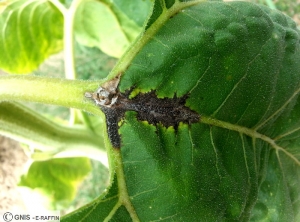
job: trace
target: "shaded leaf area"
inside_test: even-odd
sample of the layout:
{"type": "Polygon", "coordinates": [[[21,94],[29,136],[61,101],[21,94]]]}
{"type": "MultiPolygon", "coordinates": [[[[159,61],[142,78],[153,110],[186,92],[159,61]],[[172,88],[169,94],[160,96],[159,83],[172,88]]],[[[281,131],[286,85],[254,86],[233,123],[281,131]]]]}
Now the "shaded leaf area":
{"type": "Polygon", "coordinates": [[[265,177],[263,182],[260,186],[258,200],[255,206],[252,214],[251,221],[299,221],[299,185],[300,179],[299,170],[299,166],[293,163],[287,158],[283,155],[279,156],[273,151],[271,151],[270,156],[268,163],[269,167],[265,173],[265,177]]]}
{"type": "Polygon", "coordinates": [[[267,164],[270,166],[263,173],[257,202],[252,215],[251,221],[300,221],[300,196],[299,189],[300,179],[299,162],[300,156],[299,152],[300,140],[299,136],[300,126],[300,120],[299,116],[300,110],[300,99],[298,98],[294,107],[290,112],[288,108],[284,111],[288,112],[281,115],[277,120],[274,129],[274,134],[277,134],[275,138],[276,143],[286,150],[276,151],[274,150],[270,151],[268,162],[265,161],[260,164],[267,164]],[[290,157],[286,155],[283,151],[287,151],[296,160],[292,161],[290,157]]]}
{"type": "Polygon", "coordinates": [[[45,0],[41,1],[33,0],[19,0],[15,1],[11,1],[2,11],[0,17],[0,28],[1,32],[0,37],[0,67],[7,72],[12,73],[28,73],[37,68],[39,64],[43,62],[46,58],[62,49],[63,27],[63,16],[50,2],[45,0]]]}
{"type": "Polygon", "coordinates": [[[105,219],[111,221],[130,221],[130,217],[128,212],[124,206],[119,205],[119,192],[117,184],[117,178],[115,177],[113,183],[108,191],[103,194],[97,199],[91,203],[70,214],[63,217],[62,221],[66,222],[81,221],[87,221],[85,222],[94,221],[105,221],[105,219]]]}
{"type": "Polygon", "coordinates": [[[193,221],[202,218],[206,221],[246,221],[250,219],[270,221],[295,221],[299,216],[299,191],[300,142],[299,113],[300,71],[299,32],[291,19],[278,12],[246,2],[217,3],[211,2],[184,9],[166,23],[139,53],[121,79],[119,87],[122,93],[134,86],[134,93],[155,90],[158,97],[168,97],[190,95],[186,105],[200,114],[224,121],[223,128],[203,124],[181,125],[176,133],[173,128],[156,127],[145,122],[137,121],[135,113],[127,113],[120,129],[122,144],[121,150],[124,162],[124,168],[129,196],[141,221],[157,220],[170,221],[178,220],[193,221]],[[247,136],[239,132],[240,126],[248,128],[250,132],[247,136]],[[236,125],[236,131],[226,130],[226,123],[236,125]]]}
{"type": "Polygon", "coordinates": [[[205,221],[243,221],[248,218],[251,208],[256,199],[257,193],[257,173],[254,168],[254,156],[251,138],[243,136],[236,132],[209,126],[198,123],[190,126],[186,124],[180,125],[176,134],[172,127],[166,128],[161,126],[155,127],[145,122],[138,122],[134,112],[127,114],[124,124],[120,129],[123,145],[121,149],[124,161],[124,166],[128,191],[136,211],[141,221],[161,220],[166,221],[196,221],[201,218],[205,221]]]}
{"type": "Polygon", "coordinates": [[[91,47],[97,47],[107,54],[114,57],[120,57],[129,45],[139,34],[150,8],[150,1],[141,1],[137,0],[137,1],[124,2],[116,1],[116,4],[107,3],[98,1],[91,1],[83,2],[79,7],[76,13],[75,24],[75,37],[80,44],[91,47]],[[129,14],[138,10],[139,14],[134,13],[129,16],[129,14]],[[135,18],[132,17],[134,14],[135,18]]]}
{"type": "Polygon", "coordinates": [[[32,163],[26,175],[23,175],[19,184],[21,186],[25,186],[37,190],[47,196],[52,205],[52,209],[59,209],[68,205],[74,198],[77,190],[77,186],[90,171],[91,169],[90,160],[87,158],[59,158],[43,161],[37,161],[32,163]]]}

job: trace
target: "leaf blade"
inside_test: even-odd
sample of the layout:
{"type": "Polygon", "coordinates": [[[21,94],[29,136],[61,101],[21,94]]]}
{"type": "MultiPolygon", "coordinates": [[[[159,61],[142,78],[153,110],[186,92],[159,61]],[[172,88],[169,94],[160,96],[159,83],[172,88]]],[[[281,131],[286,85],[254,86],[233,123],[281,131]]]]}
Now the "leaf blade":
{"type": "Polygon", "coordinates": [[[46,194],[50,201],[53,209],[59,209],[60,207],[68,205],[75,197],[77,185],[91,170],[90,161],[88,158],[61,158],[57,159],[53,159],[44,161],[37,161],[32,163],[26,175],[23,175],[19,184],[21,186],[25,186],[33,189],[37,189],[42,190],[46,194]]]}
{"type": "Polygon", "coordinates": [[[62,39],[63,19],[62,15],[52,4],[47,1],[42,1],[30,0],[32,1],[17,0],[10,3],[5,7],[1,14],[0,21],[0,27],[1,31],[0,40],[0,51],[2,52],[0,55],[0,67],[4,70],[10,73],[28,73],[37,68],[39,64],[45,60],[48,56],[57,52],[62,49],[62,39]]]}
{"type": "MultiPolygon", "coordinates": [[[[269,157],[269,152],[280,152],[280,156],[289,154],[289,161],[296,163],[294,171],[299,167],[297,163],[299,148],[299,141],[294,138],[299,136],[298,124],[299,114],[298,109],[295,105],[299,99],[299,84],[300,80],[299,71],[299,32],[289,18],[266,9],[252,4],[236,2],[232,3],[206,3],[188,8],[179,13],[166,23],[162,29],[158,31],[139,53],[121,78],[120,88],[123,93],[134,85],[134,95],[155,90],[158,98],[180,96],[190,93],[187,105],[205,117],[209,116],[226,122],[216,126],[224,129],[215,128],[212,121],[205,122],[212,125],[211,138],[216,138],[211,149],[220,154],[220,169],[218,173],[211,173],[217,178],[219,173],[223,181],[211,185],[212,189],[225,199],[219,198],[215,203],[225,206],[226,211],[216,210],[214,216],[219,218],[245,221],[249,219],[258,195],[259,184],[265,179],[261,176],[267,170],[274,170],[271,165],[265,164],[269,157]],[[289,149],[286,145],[282,147],[273,140],[278,134],[274,133],[280,129],[280,124],[286,127],[294,129],[292,135],[295,143],[293,152],[289,153],[289,149]],[[233,132],[226,132],[229,123],[234,125],[230,129],[242,133],[236,136],[233,132]],[[227,187],[233,188],[240,187],[227,196],[225,191],[227,187]],[[291,120],[290,112],[294,112],[294,116],[291,120]],[[289,121],[284,124],[282,118],[289,121]],[[187,42],[188,34],[192,36],[187,42]],[[230,195],[236,197],[231,199],[230,195]],[[280,123],[276,119],[281,119],[280,123]]],[[[126,117],[120,130],[124,145],[121,150],[128,146],[150,148],[144,144],[154,143],[152,148],[166,150],[168,146],[164,140],[165,134],[159,135],[159,127],[155,127],[156,136],[140,126],[131,126],[126,130],[122,130],[132,118],[126,117]],[[130,128],[137,128],[150,138],[149,140],[141,135],[134,135],[130,128]]],[[[180,193],[169,196],[169,203],[174,206],[179,203],[185,203],[180,199],[180,193]],[[177,202],[170,202],[175,197],[181,200],[177,202]]],[[[137,171],[124,174],[137,178],[146,178],[137,171]]],[[[209,129],[203,131],[191,129],[190,133],[208,133],[209,129]]],[[[160,199],[153,192],[145,201],[153,199],[160,199]]],[[[166,219],[171,219],[174,212],[167,215],[157,210],[166,219]]],[[[131,157],[125,156],[128,150],[123,153],[125,164],[127,158],[132,158],[137,154],[131,153],[131,157]]],[[[281,189],[289,189],[289,184],[282,183],[281,189]]],[[[196,142],[198,148],[209,140],[196,142]]],[[[286,220],[286,215],[278,213],[280,220],[286,220]]],[[[131,197],[135,196],[129,189],[134,189],[132,184],[128,187],[131,197]]],[[[285,208],[291,206],[289,199],[286,195],[287,200],[285,208]]],[[[162,158],[156,160],[157,164],[166,161],[162,158]]],[[[159,193],[166,195],[167,190],[175,190],[170,188],[159,193]]],[[[152,157],[167,155],[170,153],[162,153],[152,157]]],[[[141,207],[142,203],[135,204],[133,199],[133,205],[141,207]]],[[[143,205],[142,213],[148,208],[143,205]]],[[[154,215],[148,215],[151,219],[155,220],[154,215]]],[[[171,178],[163,180],[162,185],[171,178]]],[[[139,162],[139,160],[131,160],[130,162],[139,162]]],[[[281,211],[278,204],[276,210],[281,211]]],[[[210,156],[207,160],[214,161],[210,156]]],[[[206,159],[204,154],[200,158],[206,159]]],[[[144,184],[145,191],[148,185],[144,184]]],[[[198,167],[202,170],[206,167],[198,167]]],[[[130,179],[126,183],[131,184],[130,179]]],[[[155,178],[155,173],[151,171],[155,178]]]]}

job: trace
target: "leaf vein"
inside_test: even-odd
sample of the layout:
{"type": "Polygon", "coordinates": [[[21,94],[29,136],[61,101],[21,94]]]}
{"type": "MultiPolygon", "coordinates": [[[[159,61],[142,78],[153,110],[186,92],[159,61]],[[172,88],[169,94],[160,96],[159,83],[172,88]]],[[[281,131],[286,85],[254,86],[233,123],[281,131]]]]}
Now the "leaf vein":
{"type": "Polygon", "coordinates": [[[218,152],[216,147],[214,143],[213,134],[212,136],[213,132],[212,134],[212,129],[210,126],[210,138],[211,144],[215,153],[216,163],[216,167],[218,175],[220,180],[222,179],[222,177],[220,173],[220,170],[218,166],[219,159],[218,156],[218,152]]]}
{"type": "Polygon", "coordinates": [[[22,42],[22,27],[21,23],[22,19],[21,18],[22,14],[26,8],[27,7],[29,7],[35,0],[31,1],[29,1],[25,3],[22,5],[21,6],[17,13],[17,25],[16,32],[17,40],[19,44],[20,48],[19,51],[24,53],[21,53],[26,56],[26,59],[28,59],[27,51],[28,50],[24,49],[24,44],[22,42]]]}
{"type": "Polygon", "coordinates": [[[210,117],[202,116],[201,118],[201,122],[207,124],[216,126],[222,128],[239,132],[253,138],[257,138],[262,140],[266,142],[277,151],[281,151],[290,158],[299,166],[300,166],[300,161],[293,154],[289,152],[285,149],[277,144],[276,144],[275,140],[265,135],[258,132],[254,129],[250,129],[245,127],[215,119],[210,117]]]}
{"type": "Polygon", "coordinates": [[[193,167],[194,163],[193,165],[194,161],[194,156],[195,144],[192,137],[191,132],[191,130],[188,130],[190,140],[191,146],[191,164],[193,167]]]}
{"type": "MultiPolygon", "coordinates": [[[[238,87],[241,83],[241,82],[245,80],[249,72],[250,65],[260,56],[260,53],[258,53],[249,63],[247,66],[247,69],[245,73],[233,87],[232,89],[227,96],[220,105],[213,113],[212,116],[215,116],[225,104],[227,101],[238,87]]],[[[263,47],[263,45],[260,50],[261,51],[263,47]]]]}
{"type": "Polygon", "coordinates": [[[286,106],[300,93],[300,86],[291,96],[283,105],[272,114],[264,121],[253,129],[256,130],[257,130],[263,126],[269,121],[282,111],[283,111],[286,106]]]}
{"type": "Polygon", "coordinates": [[[244,157],[246,170],[247,170],[248,178],[248,182],[249,186],[251,186],[250,175],[248,163],[247,159],[247,155],[245,145],[244,137],[242,133],[240,133],[240,135],[242,143],[244,157]]]}
{"type": "Polygon", "coordinates": [[[202,79],[208,71],[209,70],[211,66],[210,67],[212,57],[210,57],[209,60],[207,68],[205,70],[198,80],[195,85],[189,92],[190,93],[198,86],[202,79]]]}
{"type": "MultiPolygon", "coordinates": [[[[285,137],[298,131],[300,131],[300,127],[293,129],[287,132],[285,132],[285,133],[280,135],[275,138],[274,137],[274,141],[280,140],[285,137]]],[[[295,137],[297,138],[300,137],[300,136],[295,137]]]]}
{"type": "Polygon", "coordinates": [[[119,200],[114,206],[111,210],[110,212],[104,220],[104,222],[107,222],[111,220],[113,216],[116,212],[122,205],[121,201],[119,200]]]}

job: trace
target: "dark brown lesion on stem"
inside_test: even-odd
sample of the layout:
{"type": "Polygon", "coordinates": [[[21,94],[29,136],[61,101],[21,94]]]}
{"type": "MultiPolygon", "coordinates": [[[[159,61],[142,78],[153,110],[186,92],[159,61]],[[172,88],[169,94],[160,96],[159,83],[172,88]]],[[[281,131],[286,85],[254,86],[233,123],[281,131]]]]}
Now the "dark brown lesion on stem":
{"type": "Polygon", "coordinates": [[[121,148],[121,140],[118,131],[119,126],[118,125],[119,121],[124,117],[126,111],[136,111],[138,120],[147,122],[154,125],[161,124],[166,127],[173,126],[176,131],[180,122],[188,124],[196,123],[200,121],[200,115],[186,106],[185,105],[188,96],[169,98],[157,98],[155,91],[153,91],[146,93],[141,93],[132,99],[129,99],[130,90],[124,93],[122,93],[116,90],[113,94],[101,87],[94,93],[86,93],[86,97],[94,100],[95,102],[106,115],[106,119],[108,135],[113,147],[117,148],[121,148]]]}

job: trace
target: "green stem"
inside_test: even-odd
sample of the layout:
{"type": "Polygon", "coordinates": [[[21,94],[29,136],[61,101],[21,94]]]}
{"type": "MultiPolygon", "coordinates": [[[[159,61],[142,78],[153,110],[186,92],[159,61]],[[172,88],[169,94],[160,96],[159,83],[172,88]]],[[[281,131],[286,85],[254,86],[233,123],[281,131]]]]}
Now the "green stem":
{"type": "Polygon", "coordinates": [[[64,36],[63,40],[64,46],[64,59],[65,75],[67,79],[76,79],[75,61],[74,44],[74,24],[76,11],[79,6],[84,0],[76,0],[72,1],[70,8],[67,9],[59,0],[48,0],[63,14],[64,20],[64,28],[63,32],[64,36]]]}
{"type": "Polygon", "coordinates": [[[271,0],[265,0],[267,5],[269,6],[267,7],[270,7],[272,9],[276,9],[276,7],[273,1],[271,0]]]}
{"type": "Polygon", "coordinates": [[[74,23],[75,19],[76,11],[79,6],[84,0],[76,0],[72,1],[71,5],[68,9],[62,4],[57,0],[50,0],[57,8],[63,15],[64,19],[64,28],[63,32],[64,36],[63,40],[64,46],[64,57],[65,77],[68,79],[76,79],[75,59],[74,44],[74,23]]]}
{"type": "Polygon", "coordinates": [[[129,194],[128,195],[127,185],[126,183],[124,171],[122,157],[120,151],[115,149],[116,150],[113,150],[115,154],[116,167],[115,167],[118,180],[119,198],[119,202],[123,204],[129,213],[133,222],[138,222],[140,221],[138,216],[131,202],[129,194]]]}
{"type": "Polygon", "coordinates": [[[76,8],[72,7],[75,4],[72,4],[70,8],[64,14],[64,61],[64,65],[65,75],[66,79],[76,79],[75,61],[74,50],[74,39],[73,32],[74,20],[74,16],[76,8]]]}
{"type": "MultiPolygon", "coordinates": [[[[75,0],[75,1],[72,2],[71,6],[64,14],[64,40],[64,65],[65,75],[66,79],[76,79],[75,60],[74,39],[74,18],[76,10],[74,6],[74,2],[79,2],[75,0]]],[[[72,125],[76,122],[76,110],[72,109],[70,109],[70,118],[69,122],[71,126],[72,125]]]]}
{"type": "MultiPolygon", "coordinates": [[[[61,11],[64,17],[64,32],[63,30],[64,36],[63,40],[64,44],[64,65],[65,75],[66,79],[76,79],[75,59],[74,38],[74,24],[76,11],[79,6],[84,0],[73,0],[69,9],[66,9],[59,1],[55,0],[51,0],[54,5],[61,11]]],[[[70,124],[73,125],[76,121],[76,114],[78,114],[75,109],[71,109],[70,112],[70,124]]]]}
{"type": "Polygon", "coordinates": [[[65,71],[65,75],[67,79],[76,79],[75,59],[74,40],[74,26],[76,11],[77,10],[79,6],[84,0],[76,0],[72,1],[71,6],[63,13],[64,17],[64,57],[65,71]]]}
{"type": "Polygon", "coordinates": [[[7,102],[0,102],[0,133],[13,138],[19,141],[30,145],[43,152],[39,155],[37,152],[37,156],[40,156],[50,158],[54,156],[57,157],[66,157],[84,156],[98,160],[107,166],[107,156],[105,151],[103,138],[96,136],[92,133],[84,128],[71,128],[56,124],[30,109],[20,104],[7,102]]]}
{"type": "MultiPolygon", "coordinates": [[[[75,59],[74,38],[74,24],[76,11],[79,6],[84,0],[76,0],[72,1],[70,8],[66,9],[64,5],[63,5],[57,0],[50,0],[61,12],[63,14],[64,20],[64,32],[63,30],[64,36],[63,40],[64,46],[64,65],[65,75],[66,79],[76,79],[75,59]]],[[[73,125],[76,121],[78,113],[75,109],[70,109],[70,125],[73,125]]]]}
{"type": "MultiPolygon", "coordinates": [[[[0,77],[0,101],[25,101],[64,106],[79,109],[91,113],[98,116],[104,117],[100,109],[90,101],[84,97],[86,91],[93,92],[104,81],[92,81],[70,80],[32,76],[4,75],[0,77]]],[[[38,146],[51,147],[57,151],[65,151],[69,154],[74,153],[82,154],[83,149],[85,152],[85,156],[102,158],[104,151],[99,149],[103,145],[103,141],[95,138],[93,133],[82,130],[68,128],[55,125],[46,121],[43,122],[43,117],[39,118],[38,114],[30,112],[24,108],[23,115],[16,113],[13,118],[7,119],[9,112],[15,112],[20,109],[14,107],[0,115],[2,121],[0,129],[2,133],[20,140],[27,143],[34,144],[38,146]],[[27,128],[34,128],[29,135],[27,128]],[[13,121],[21,116],[23,117],[18,121],[13,121]],[[32,125],[40,123],[42,124],[35,127],[32,125]],[[26,126],[21,124],[27,122],[26,126]],[[58,147],[63,148],[59,150],[58,147]]]]}
{"type": "Polygon", "coordinates": [[[96,90],[103,82],[103,80],[95,81],[71,80],[52,78],[40,77],[28,75],[27,76],[13,75],[4,75],[0,77],[0,101],[26,101],[33,102],[63,106],[71,108],[75,108],[91,113],[95,115],[102,115],[102,113],[98,107],[93,104],[90,100],[86,99],[84,95],[86,91],[92,92],[96,90]]]}

